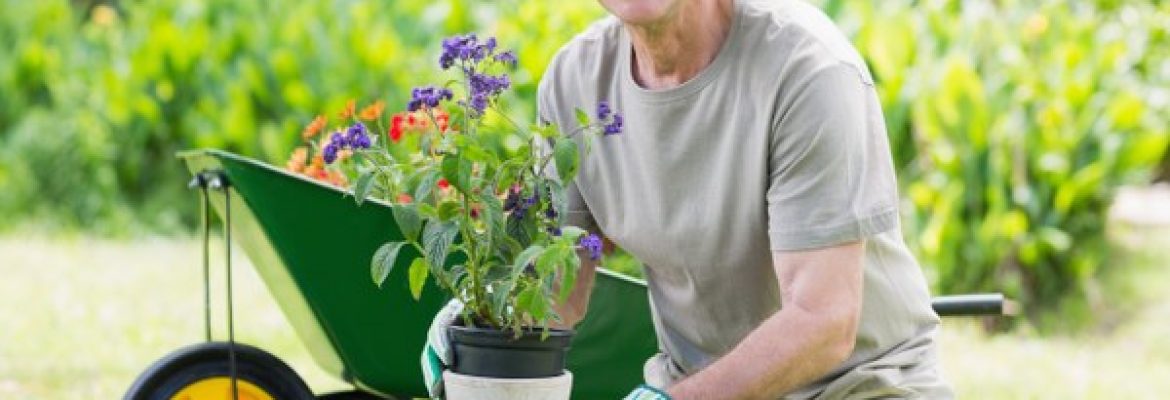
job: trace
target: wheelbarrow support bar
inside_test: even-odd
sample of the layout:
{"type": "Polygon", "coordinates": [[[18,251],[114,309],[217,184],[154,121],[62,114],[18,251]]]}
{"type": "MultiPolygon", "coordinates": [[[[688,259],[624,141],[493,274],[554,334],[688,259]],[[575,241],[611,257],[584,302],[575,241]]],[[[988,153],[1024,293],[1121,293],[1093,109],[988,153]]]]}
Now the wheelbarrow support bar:
{"type": "Polygon", "coordinates": [[[935,297],[932,301],[932,308],[942,317],[962,316],[993,316],[997,315],[1012,316],[1018,314],[1018,307],[1015,302],[1005,298],[1002,293],[982,293],[980,294],[970,294],[943,296],[935,297]]]}

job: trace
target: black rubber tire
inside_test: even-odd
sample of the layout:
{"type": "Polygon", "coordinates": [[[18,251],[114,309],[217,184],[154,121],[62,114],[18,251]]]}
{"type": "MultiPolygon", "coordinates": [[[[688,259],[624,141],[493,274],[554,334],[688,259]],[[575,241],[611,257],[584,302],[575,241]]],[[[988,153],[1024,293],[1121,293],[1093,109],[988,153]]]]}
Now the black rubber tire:
{"type": "MultiPolygon", "coordinates": [[[[205,378],[230,376],[229,357],[229,345],[224,342],[210,342],[185,347],[169,354],[148,367],[135,381],[124,396],[124,400],[168,400],[185,386],[205,378]]],[[[311,400],[315,398],[305,382],[285,363],[274,356],[256,347],[235,343],[235,350],[237,378],[248,382],[262,389],[276,399],[285,400],[311,400]]]]}

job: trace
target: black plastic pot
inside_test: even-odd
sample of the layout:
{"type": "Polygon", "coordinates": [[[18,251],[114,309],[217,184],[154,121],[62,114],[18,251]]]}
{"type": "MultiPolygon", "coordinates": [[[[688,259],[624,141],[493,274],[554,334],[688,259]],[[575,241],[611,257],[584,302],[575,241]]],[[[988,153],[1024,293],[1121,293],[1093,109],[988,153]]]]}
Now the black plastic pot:
{"type": "Polygon", "coordinates": [[[448,333],[452,343],[454,353],[452,371],[459,374],[495,378],[543,378],[561,375],[565,369],[565,361],[574,331],[551,329],[547,338],[541,340],[542,330],[524,330],[518,339],[512,331],[454,325],[448,327],[448,333]]]}

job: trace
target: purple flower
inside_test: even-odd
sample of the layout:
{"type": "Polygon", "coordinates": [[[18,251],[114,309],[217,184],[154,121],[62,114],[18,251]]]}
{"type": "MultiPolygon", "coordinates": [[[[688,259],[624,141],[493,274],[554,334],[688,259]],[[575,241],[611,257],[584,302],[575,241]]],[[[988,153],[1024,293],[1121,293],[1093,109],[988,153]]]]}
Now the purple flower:
{"type": "Polygon", "coordinates": [[[487,95],[481,93],[473,94],[469,104],[472,109],[476,112],[475,115],[482,115],[485,110],[486,110],[488,103],[487,95]]]}
{"type": "Polygon", "coordinates": [[[412,91],[412,97],[407,106],[408,111],[414,112],[424,107],[431,108],[437,108],[442,100],[449,100],[453,98],[453,94],[450,89],[431,86],[426,87],[414,88],[412,91]]]}
{"type": "Polygon", "coordinates": [[[589,258],[595,261],[601,258],[602,252],[602,242],[598,236],[594,234],[590,234],[581,238],[578,243],[579,248],[589,251],[589,258]]]}
{"type": "Polygon", "coordinates": [[[602,101],[598,103],[596,115],[597,119],[603,121],[607,119],[610,115],[612,111],[607,101],[602,101]]]}
{"type": "MultiPolygon", "coordinates": [[[[469,115],[475,118],[481,116],[496,97],[509,88],[511,83],[509,78],[505,73],[497,76],[484,73],[482,62],[488,58],[513,67],[517,62],[515,54],[510,51],[497,52],[498,41],[492,36],[481,42],[473,33],[466,35],[458,35],[444,39],[442,43],[442,52],[439,59],[440,67],[445,70],[458,65],[468,85],[467,99],[460,99],[459,105],[469,108],[469,115]]],[[[427,106],[434,107],[438,103],[433,100],[436,95],[421,88],[412,93],[412,99],[408,104],[408,110],[413,111],[427,106]]],[[[439,97],[450,99],[449,95],[439,97]]]]}
{"type": "Polygon", "coordinates": [[[503,207],[503,211],[511,211],[517,208],[520,204],[520,197],[518,191],[509,191],[508,195],[505,200],[503,207]]]}
{"type": "Polygon", "coordinates": [[[336,160],[339,149],[336,143],[330,143],[325,146],[322,153],[324,162],[327,164],[332,164],[336,160]]]}
{"type": "Polygon", "coordinates": [[[517,64],[518,60],[514,52],[510,50],[494,55],[493,58],[494,60],[508,66],[513,67],[517,64]]]}
{"type": "Polygon", "coordinates": [[[442,43],[442,53],[440,56],[440,67],[443,69],[448,69],[458,63],[466,68],[470,67],[466,64],[472,64],[480,62],[490,55],[494,53],[497,43],[495,38],[491,37],[481,44],[475,34],[468,34],[466,35],[458,35],[444,39],[442,43]]]}
{"type": "Polygon", "coordinates": [[[340,132],[334,132],[330,137],[329,142],[322,150],[322,157],[326,164],[332,164],[337,158],[339,151],[346,149],[366,149],[372,146],[370,136],[366,134],[366,126],[361,122],[357,122],[344,130],[344,133],[340,132]]]}
{"type": "Polygon", "coordinates": [[[612,121],[604,126],[604,135],[613,135],[618,134],[622,132],[623,124],[623,118],[621,114],[614,113],[612,116],[612,121]]]}

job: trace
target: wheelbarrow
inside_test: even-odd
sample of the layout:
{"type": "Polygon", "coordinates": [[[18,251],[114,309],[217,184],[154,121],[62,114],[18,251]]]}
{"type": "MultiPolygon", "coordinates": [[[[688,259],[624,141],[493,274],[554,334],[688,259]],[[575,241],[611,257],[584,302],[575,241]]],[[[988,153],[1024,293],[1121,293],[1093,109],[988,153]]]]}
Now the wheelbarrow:
{"type": "MultiPolygon", "coordinates": [[[[235,342],[231,319],[230,253],[227,258],[228,342],[210,340],[210,309],[205,316],[207,341],[176,350],[148,367],[129,388],[125,399],[362,399],[427,397],[418,360],[432,316],[448,301],[436,285],[429,281],[418,301],[411,297],[406,272],[411,257],[402,257],[381,289],[372,283],[369,273],[370,256],[383,242],[402,239],[388,204],[370,199],[359,206],[347,191],[241,156],[218,150],[199,150],[179,153],[194,177],[191,186],[199,189],[204,206],[204,277],[208,277],[207,246],[211,209],[219,215],[225,228],[224,240],[242,247],[282,312],[315,361],[324,371],[355,386],[350,392],[315,395],[286,363],[257,347],[235,342]]],[[[579,324],[568,357],[568,368],[574,372],[573,399],[617,399],[642,382],[642,364],[658,350],[644,281],[599,268],[587,317],[579,324]]],[[[935,298],[934,307],[943,316],[1003,314],[1008,303],[998,293],[935,298]]],[[[205,282],[205,306],[210,295],[205,282]]]]}

